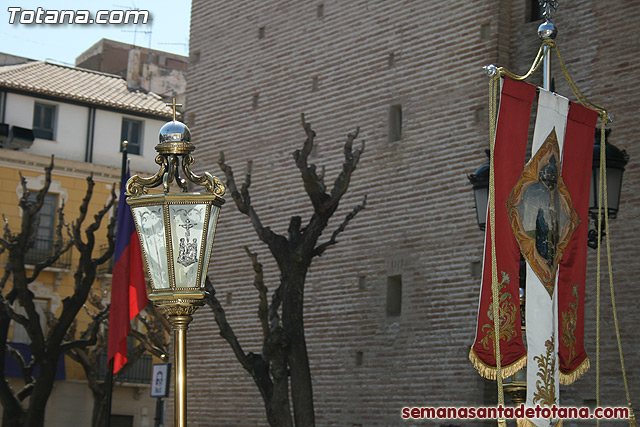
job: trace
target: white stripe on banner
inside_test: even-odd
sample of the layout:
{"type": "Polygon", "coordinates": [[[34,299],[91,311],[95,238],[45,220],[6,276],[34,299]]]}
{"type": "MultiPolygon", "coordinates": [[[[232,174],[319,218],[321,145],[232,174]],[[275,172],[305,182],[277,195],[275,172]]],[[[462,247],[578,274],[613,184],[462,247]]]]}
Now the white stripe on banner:
{"type": "MultiPolygon", "coordinates": [[[[527,262],[526,285],[526,329],[527,351],[527,406],[533,407],[538,404],[542,406],[550,406],[539,399],[541,395],[548,397],[549,387],[545,390],[543,381],[539,375],[545,367],[551,364],[553,372],[554,393],[555,404],[559,406],[559,363],[557,358],[558,338],[557,297],[557,274],[555,280],[555,287],[552,300],[543,284],[527,262]],[[553,349],[549,352],[546,343],[552,339],[553,349]],[[547,355],[552,357],[551,362],[547,355]]],[[[555,127],[560,154],[562,157],[564,138],[569,106],[569,99],[548,91],[540,89],[539,94],[537,112],[532,145],[532,158],[555,127]]],[[[544,419],[530,419],[538,427],[547,427],[555,425],[558,420],[544,419]]],[[[560,176],[561,163],[558,167],[558,176],[560,176]]]]}

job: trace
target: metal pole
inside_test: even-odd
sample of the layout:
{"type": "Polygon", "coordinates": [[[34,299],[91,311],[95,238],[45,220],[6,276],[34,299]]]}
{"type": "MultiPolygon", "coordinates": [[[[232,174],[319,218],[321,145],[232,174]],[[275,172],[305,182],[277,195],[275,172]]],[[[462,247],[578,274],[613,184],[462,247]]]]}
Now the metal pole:
{"type": "Polygon", "coordinates": [[[549,51],[549,47],[545,45],[544,50],[545,55],[543,61],[543,88],[546,90],[551,90],[551,57],[549,51]]]}
{"type": "MultiPolygon", "coordinates": [[[[112,357],[108,362],[108,370],[105,382],[106,392],[106,414],[105,427],[110,427],[112,405],[113,383],[114,367],[113,363],[114,361],[112,357]]],[[[128,141],[124,140],[122,144],[122,153],[121,176],[121,187],[126,185],[127,163],[128,150],[127,152],[128,141]]]]}
{"type": "Polygon", "coordinates": [[[172,315],[167,318],[172,326],[174,333],[174,361],[175,365],[174,374],[174,422],[175,427],[187,427],[187,413],[186,354],[186,333],[189,324],[193,318],[189,315],[172,315]]]}
{"type": "Polygon", "coordinates": [[[164,402],[162,398],[158,397],[156,403],[156,407],[154,421],[154,427],[160,427],[164,425],[164,414],[163,416],[164,408],[164,402]]]}
{"type": "Polygon", "coordinates": [[[113,382],[114,368],[113,364],[114,360],[112,357],[108,362],[108,370],[105,382],[106,394],[106,403],[105,416],[106,418],[105,423],[105,427],[110,427],[111,416],[112,404],[113,382]]]}
{"type": "MultiPolygon", "coordinates": [[[[556,38],[557,34],[557,30],[555,26],[551,21],[551,9],[557,9],[557,0],[543,0],[539,2],[544,6],[544,11],[543,15],[545,20],[538,28],[538,34],[541,40],[552,40],[556,38]]],[[[551,59],[549,50],[549,46],[544,46],[543,71],[543,88],[546,90],[552,90],[551,83],[552,80],[551,75],[551,59]]]]}

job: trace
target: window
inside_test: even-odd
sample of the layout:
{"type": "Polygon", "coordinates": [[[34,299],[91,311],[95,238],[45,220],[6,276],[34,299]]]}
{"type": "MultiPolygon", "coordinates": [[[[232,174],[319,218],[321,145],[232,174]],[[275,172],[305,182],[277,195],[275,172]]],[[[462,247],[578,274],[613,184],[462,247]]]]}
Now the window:
{"type": "Polygon", "coordinates": [[[401,140],[402,136],[402,105],[392,105],[389,110],[388,130],[389,138],[389,142],[393,142],[401,140]]]}
{"type": "Polygon", "coordinates": [[[54,140],[55,132],[56,106],[52,105],[38,103],[36,102],[34,106],[33,129],[34,137],[43,139],[54,140]]]}
{"type": "MultiPolygon", "coordinates": [[[[35,264],[44,260],[50,256],[52,251],[53,246],[55,222],[57,203],[57,195],[48,193],[45,196],[43,204],[40,210],[35,217],[35,223],[37,227],[35,234],[35,241],[33,246],[28,251],[25,258],[26,264],[35,264]]],[[[29,195],[30,202],[35,202],[37,192],[33,191],[29,195]]]]}
{"type": "MultiPolygon", "coordinates": [[[[141,153],[142,133],[143,125],[142,121],[135,120],[127,118],[123,118],[122,125],[121,138],[120,142],[127,141],[128,141],[128,145],[127,152],[130,154],[135,154],[140,155],[141,153]]],[[[121,142],[120,145],[120,151],[122,151],[122,147],[121,142]]]]}
{"type": "Polygon", "coordinates": [[[386,308],[387,316],[394,317],[400,316],[401,312],[402,304],[402,279],[400,274],[395,276],[389,276],[387,279],[387,293],[386,308]]]}

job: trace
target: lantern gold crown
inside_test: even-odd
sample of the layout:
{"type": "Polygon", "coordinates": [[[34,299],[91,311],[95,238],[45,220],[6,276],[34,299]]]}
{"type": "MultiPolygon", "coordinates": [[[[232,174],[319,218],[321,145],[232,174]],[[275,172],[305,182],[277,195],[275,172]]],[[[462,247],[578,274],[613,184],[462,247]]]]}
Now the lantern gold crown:
{"type": "Polygon", "coordinates": [[[154,147],[158,153],[154,161],[160,166],[159,171],[151,177],[145,178],[135,175],[130,178],[126,185],[126,195],[137,197],[148,193],[146,189],[163,185],[165,194],[169,192],[171,185],[174,181],[184,192],[188,192],[187,180],[179,177],[179,160],[182,159],[182,170],[188,180],[195,184],[204,186],[207,192],[222,197],[225,193],[225,187],[221,180],[207,172],[196,176],[189,167],[195,163],[194,159],[190,153],[196,148],[191,142],[191,132],[185,124],[176,120],[176,107],[182,104],[175,104],[175,97],[172,104],[173,110],[173,120],[164,124],[159,132],[159,143],[154,147]]]}

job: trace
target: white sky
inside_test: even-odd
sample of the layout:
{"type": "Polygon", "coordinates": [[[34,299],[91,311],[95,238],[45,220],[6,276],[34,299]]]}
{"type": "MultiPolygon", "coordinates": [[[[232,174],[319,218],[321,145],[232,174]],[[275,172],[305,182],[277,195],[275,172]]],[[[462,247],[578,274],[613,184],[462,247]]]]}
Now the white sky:
{"type": "Polygon", "coordinates": [[[191,0],[99,0],[93,1],[67,0],[43,1],[23,0],[7,0],[0,9],[0,52],[16,55],[38,60],[49,60],[74,65],[75,58],[102,38],[106,38],[122,42],[183,55],[188,56],[191,0]],[[138,25],[138,31],[134,32],[136,25],[98,24],[31,24],[9,23],[10,15],[8,7],[19,7],[25,10],[37,10],[38,6],[46,10],[89,10],[93,16],[99,10],[124,10],[131,9],[148,10],[152,20],[151,24],[138,25]]]}

